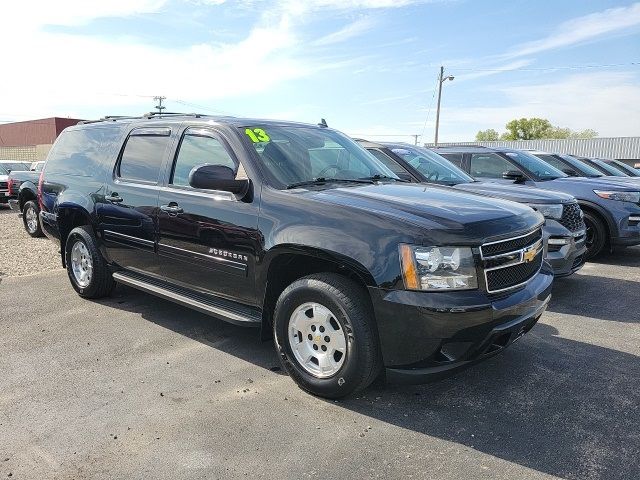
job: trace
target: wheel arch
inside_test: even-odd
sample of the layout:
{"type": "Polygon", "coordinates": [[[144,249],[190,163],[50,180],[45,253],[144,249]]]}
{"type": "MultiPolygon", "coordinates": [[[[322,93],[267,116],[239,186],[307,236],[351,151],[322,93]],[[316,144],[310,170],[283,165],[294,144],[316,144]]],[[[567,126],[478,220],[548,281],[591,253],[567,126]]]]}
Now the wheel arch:
{"type": "Polygon", "coordinates": [[[29,201],[37,201],[37,187],[33,183],[29,182],[23,182],[19,188],[18,196],[18,200],[20,211],[22,211],[25,203],[29,201]]]}
{"type": "Polygon", "coordinates": [[[66,263],[65,254],[67,237],[72,230],[79,226],[91,226],[95,230],[95,225],[89,212],[81,206],[77,205],[69,205],[58,209],[57,216],[58,226],[60,234],[60,253],[63,267],[66,267],[66,263]]]}
{"type": "Polygon", "coordinates": [[[613,235],[617,228],[613,219],[609,213],[605,209],[600,206],[596,204],[591,202],[578,200],[579,205],[583,211],[587,211],[592,213],[604,220],[604,225],[606,229],[607,239],[608,244],[612,235],[613,235]]]}
{"type": "MultiPolygon", "coordinates": [[[[272,334],[271,330],[273,313],[276,302],[283,290],[289,285],[298,279],[315,273],[330,272],[342,275],[350,279],[366,291],[367,287],[376,285],[374,278],[364,266],[355,260],[338,253],[311,247],[296,245],[281,245],[270,250],[264,260],[262,269],[256,280],[257,285],[263,285],[263,290],[257,293],[262,305],[262,339],[267,340],[271,338],[272,334]]],[[[370,298],[368,292],[365,297],[370,298]]]]}

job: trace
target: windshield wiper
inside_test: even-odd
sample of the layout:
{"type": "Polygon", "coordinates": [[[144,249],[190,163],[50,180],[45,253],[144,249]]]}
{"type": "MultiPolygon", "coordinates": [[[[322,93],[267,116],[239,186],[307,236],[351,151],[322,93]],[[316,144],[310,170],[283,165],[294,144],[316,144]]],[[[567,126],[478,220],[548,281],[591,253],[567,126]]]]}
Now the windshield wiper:
{"type": "Polygon", "coordinates": [[[316,179],[298,182],[287,185],[286,189],[291,189],[300,187],[304,186],[319,185],[323,185],[327,183],[347,183],[370,184],[375,183],[369,179],[346,179],[334,178],[318,177],[316,179]]]}
{"type": "Polygon", "coordinates": [[[392,180],[405,183],[409,183],[411,181],[403,179],[394,177],[392,177],[382,174],[375,174],[375,175],[368,177],[363,177],[362,180],[374,180],[372,181],[381,180],[392,180]]]}

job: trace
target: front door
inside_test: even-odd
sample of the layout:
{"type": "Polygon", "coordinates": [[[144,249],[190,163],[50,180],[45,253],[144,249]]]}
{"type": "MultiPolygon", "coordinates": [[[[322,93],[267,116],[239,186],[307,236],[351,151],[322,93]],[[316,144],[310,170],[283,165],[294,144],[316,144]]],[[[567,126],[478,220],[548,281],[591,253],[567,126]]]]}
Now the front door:
{"type": "Polygon", "coordinates": [[[191,188],[189,184],[189,173],[194,167],[205,164],[222,165],[232,168],[238,178],[244,174],[244,169],[224,138],[219,132],[208,128],[189,128],[184,132],[170,168],[168,184],[161,189],[159,196],[159,237],[158,250],[161,260],[164,276],[170,281],[182,286],[196,289],[204,293],[242,301],[247,304],[254,304],[254,271],[259,238],[257,233],[258,213],[257,202],[238,198],[231,193],[191,188]]]}
{"type": "Polygon", "coordinates": [[[113,173],[107,180],[104,200],[98,203],[97,211],[100,228],[102,232],[107,255],[110,261],[123,268],[149,274],[159,274],[158,260],[155,249],[157,238],[157,213],[159,188],[158,181],[171,138],[171,131],[169,127],[137,128],[131,131],[119,156],[113,173]]]}

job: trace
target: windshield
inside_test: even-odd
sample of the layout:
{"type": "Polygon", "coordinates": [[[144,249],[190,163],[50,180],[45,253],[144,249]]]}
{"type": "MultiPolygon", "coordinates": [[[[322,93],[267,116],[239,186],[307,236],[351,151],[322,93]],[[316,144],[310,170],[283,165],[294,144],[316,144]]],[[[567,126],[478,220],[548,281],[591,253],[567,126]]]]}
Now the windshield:
{"type": "Polygon", "coordinates": [[[558,155],[563,159],[570,164],[577,170],[585,176],[590,177],[602,177],[603,173],[594,167],[572,156],[568,155],[558,155]]]}
{"type": "Polygon", "coordinates": [[[284,188],[301,183],[317,181],[323,179],[327,182],[334,180],[342,181],[387,178],[398,180],[397,176],[372,155],[343,134],[326,128],[307,126],[255,125],[241,128],[242,132],[253,145],[268,173],[271,181],[277,188],[284,188]]]}
{"type": "Polygon", "coordinates": [[[417,147],[407,146],[390,146],[391,150],[401,157],[422,174],[426,177],[427,181],[440,184],[451,185],[474,182],[474,179],[455,166],[445,158],[431,151],[417,147]]]}
{"type": "Polygon", "coordinates": [[[2,162],[0,165],[0,173],[7,174],[14,170],[18,171],[23,170],[28,170],[30,166],[26,163],[18,162],[2,162]]]}
{"type": "Polygon", "coordinates": [[[625,173],[626,173],[631,176],[640,176],[640,170],[636,169],[631,166],[619,161],[615,160],[613,160],[610,164],[618,168],[625,173]]]}
{"type": "Polygon", "coordinates": [[[534,175],[540,181],[557,179],[568,176],[560,170],[550,165],[550,164],[535,156],[526,152],[518,151],[506,151],[502,153],[510,158],[534,175]]]}
{"type": "Polygon", "coordinates": [[[616,168],[599,159],[589,159],[592,163],[598,166],[602,171],[606,172],[607,175],[612,176],[626,177],[629,176],[616,168]]]}

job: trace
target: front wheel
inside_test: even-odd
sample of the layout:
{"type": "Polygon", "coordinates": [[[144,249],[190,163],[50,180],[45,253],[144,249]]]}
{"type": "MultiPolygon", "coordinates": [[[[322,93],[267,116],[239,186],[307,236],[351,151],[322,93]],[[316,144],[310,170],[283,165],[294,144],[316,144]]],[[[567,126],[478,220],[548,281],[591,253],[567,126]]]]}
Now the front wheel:
{"type": "Polygon", "coordinates": [[[347,278],[333,273],[311,275],[298,280],[286,288],[279,297],[274,312],[274,335],[275,345],[283,365],[289,374],[302,389],[318,396],[329,398],[338,398],[346,396],[365,388],[376,378],[381,368],[381,358],[377,334],[369,301],[363,289],[347,278]]]}
{"type": "Polygon", "coordinates": [[[23,215],[22,215],[24,227],[27,233],[32,237],[42,237],[43,235],[39,219],[39,210],[38,206],[35,201],[27,201],[24,205],[22,211],[23,215]]]}
{"type": "Polygon", "coordinates": [[[604,222],[597,216],[589,212],[584,212],[584,220],[586,227],[586,239],[585,241],[587,249],[585,256],[587,260],[591,259],[602,253],[606,243],[606,228],[604,222]]]}
{"type": "Polygon", "coordinates": [[[96,239],[91,228],[87,226],[81,226],[73,229],[68,235],[65,246],[65,256],[67,272],[72,285],[80,296],[86,298],[100,298],[109,295],[115,286],[115,282],[107,265],[98,248],[96,239]]]}

